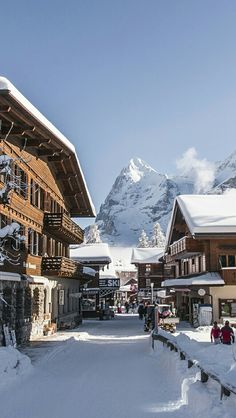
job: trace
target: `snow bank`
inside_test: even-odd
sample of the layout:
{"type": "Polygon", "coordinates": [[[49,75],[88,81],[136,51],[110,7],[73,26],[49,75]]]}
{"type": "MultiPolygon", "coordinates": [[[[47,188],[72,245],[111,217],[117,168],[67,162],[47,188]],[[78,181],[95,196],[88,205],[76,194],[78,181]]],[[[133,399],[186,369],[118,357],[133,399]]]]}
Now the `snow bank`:
{"type": "MultiPolygon", "coordinates": [[[[171,351],[164,345],[160,341],[155,344],[154,356],[156,356],[158,370],[160,374],[160,381],[162,378],[166,385],[166,392],[170,389],[171,385],[177,386],[181,389],[179,395],[174,401],[163,398],[163,402],[159,402],[150,408],[150,412],[158,414],[158,416],[164,417],[166,414],[170,414],[170,416],[186,418],[190,416],[194,417],[198,416],[211,417],[221,417],[230,418],[235,417],[236,396],[231,394],[230,398],[225,398],[223,403],[220,398],[220,387],[218,383],[210,378],[207,384],[200,382],[200,371],[195,367],[188,369],[186,363],[179,358],[179,353],[171,351]]],[[[193,345],[199,348],[199,343],[189,339],[186,335],[181,335],[176,338],[171,335],[166,333],[172,340],[185,347],[193,345]]],[[[236,364],[232,368],[232,374],[235,374],[236,364]]],[[[211,353],[212,363],[214,360],[214,353],[211,353]]],[[[221,346],[213,346],[218,348],[221,346]]]]}
{"type": "Polygon", "coordinates": [[[21,376],[27,374],[32,368],[31,362],[29,358],[25,355],[21,354],[18,350],[10,346],[8,347],[1,347],[0,350],[0,387],[2,387],[14,380],[17,376],[21,376]]]}
{"type": "MultiPolygon", "coordinates": [[[[159,330],[159,333],[163,335],[174,343],[194,361],[202,367],[207,371],[212,373],[216,375],[220,380],[223,383],[229,384],[236,387],[236,345],[233,344],[229,346],[221,344],[217,345],[212,344],[208,342],[201,342],[189,337],[185,333],[181,333],[177,336],[171,335],[163,330],[159,330]]],[[[206,326],[206,330],[199,330],[199,333],[203,333],[207,330],[209,335],[211,334],[206,326]]]]}

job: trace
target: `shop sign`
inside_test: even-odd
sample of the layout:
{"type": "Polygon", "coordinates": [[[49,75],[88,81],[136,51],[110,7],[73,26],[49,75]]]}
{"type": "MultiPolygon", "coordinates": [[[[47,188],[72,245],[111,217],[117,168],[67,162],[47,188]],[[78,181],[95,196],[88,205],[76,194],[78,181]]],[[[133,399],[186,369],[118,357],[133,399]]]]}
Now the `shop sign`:
{"type": "Polygon", "coordinates": [[[99,287],[103,289],[119,289],[120,287],[120,279],[99,279],[99,287]]]}
{"type": "Polygon", "coordinates": [[[59,290],[59,305],[64,305],[64,290],[59,290]]]}

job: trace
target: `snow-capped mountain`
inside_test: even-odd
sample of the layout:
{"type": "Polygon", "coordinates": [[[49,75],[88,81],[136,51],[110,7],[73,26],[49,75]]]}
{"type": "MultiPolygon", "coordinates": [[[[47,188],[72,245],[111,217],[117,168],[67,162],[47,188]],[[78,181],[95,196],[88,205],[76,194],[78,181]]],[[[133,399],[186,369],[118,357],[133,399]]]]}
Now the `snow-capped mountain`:
{"type": "Polygon", "coordinates": [[[235,151],[227,158],[222,162],[220,162],[216,163],[216,168],[215,183],[213,188],[211,192],[214,193],[223,193],[226,189],[236,188],[236,151],[235,151]]]}
{"type": "Polygon", "coordinates": [[[96,219],[102,240],[111,244],[120,245],[136,245],[142,228],[151,235],[154,223],[158,221],[164,230],[166,229],[170,212],[175,196],[181,193],[193,193],[193,183],[186,178],[168,178],[167,175],[159,173],[139,158],[133,158],[116,179],[114,184],[104,203],[101,207],[96,219]]]}
{"type": "MultiPolygon", "coordinates": [[[[191,194],[196,193],[195,183],[193,178],[189,176],[178,176],[168,177],[168,175],[159,173],[139,158],[132,158],[129,163],[128,166],[124,168],[116,179],[105,201],[102,205],[96,219],[96,223],[98,227],[102,241],[110,243],[111,245],[136,246],[143,228],[150,237],[152,233],[155,222],[159,222],[164,232],[166,231],[174,199],[178,194],[191,194]]],[[[222,162],[215,163],[215,180],[212,188],[206,193],[222,193],[227,189],[232,188],[236,188],[236,151],[222,162]]]]}

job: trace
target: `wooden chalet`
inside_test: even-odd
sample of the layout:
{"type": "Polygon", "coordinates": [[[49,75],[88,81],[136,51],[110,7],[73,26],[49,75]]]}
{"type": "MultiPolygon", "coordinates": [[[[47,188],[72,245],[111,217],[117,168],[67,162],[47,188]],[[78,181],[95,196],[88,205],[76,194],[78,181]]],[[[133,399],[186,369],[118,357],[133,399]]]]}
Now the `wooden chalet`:
{"type": "Polygon", "coordinates": [[[0,227],[0,324],[16,331],[17,341],[21,343],[31,338],[41,335],[54,324],[54,328],[80,321],[81,311],[79,295],[80,279],[82,275],[81,266],[69,257],[69,244],[82,244],[84,236],[83,230],[73,221],[71,217],[95,217],[95,212],[75,149],[71,142],[48,121],[7,79],[0,77],[0,227]],[[9,233],[3,239],[5,231],[9,233]]]}
{"type": "Polygon", "coordinates": [[[155,300],[158,296],[158,292],[161,288],[161,284],[163,280],[163,264],[162,259],[164,252],[163,248],[152,247],[154,248],[133,248],[131,259],[131,263],[137,267],[138,293],[138,300],[147,299],[151,299],[155,300]]]}
{"type": "Polygon", "coordinates": [[[175,201],[167,235],[167,245],[165,255],[165,280],[161,285],[166,289],[175,294],[178,314],[184,319],[194,322],[194,311],[197,304],[211,304],[213,308],[213,319],[222,322],[226,316],[232,322],[236,322],[236,204],[234,196],[227,195],[188,195],[178,196],[175,201]]]}
{"type": "Polygon", "coordinates": [[[111,257],[108,244],[104,243],[95,243],[93,244],[87,244],[72,248],[70,253],[72,260],[83,266],[83,268],[87,268],[91,269],[95,272],[94,276],[84,280],[81,284],[82,286],[82,313],[83,317],[88,318],[99,317],[102,309],[105,307],[108,295],[110,300],[111,293],[115,294],[113,289],[105,286],[106,282],[101,283],[101,280],[112,280],[116,278],[109,269],[111,261],[111,257]]]}

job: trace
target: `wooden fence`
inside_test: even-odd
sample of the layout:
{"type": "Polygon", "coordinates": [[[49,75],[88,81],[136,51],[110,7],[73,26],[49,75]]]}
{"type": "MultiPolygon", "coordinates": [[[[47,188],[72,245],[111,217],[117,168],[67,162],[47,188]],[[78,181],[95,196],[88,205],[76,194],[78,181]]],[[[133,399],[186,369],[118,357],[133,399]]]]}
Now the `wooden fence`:
{"type": "Polygon", "coordinates": [[[195,366],[199,368],[201,373],[201,382],[205,383],[208,381],[209,377],[218,382],[221,388],[220,393],[220,397],[222,400],[223,395],[228,396],[232,393],[236,394],[236,387],[228,383],[222,382],[219,377],[210,371],[207,370],[200,365],[197,360],[193,359],[180,347],[179,347],[177,343],[171,340],[167,337],[161,334],[160,335],[155,329],[152,333],[152,347],[154,350],[154,344],[156,340],[161,342],[168,347],[171,351],[178,352],[181,360],[186,360],[188,363],[188,368],[195,366]]]}

